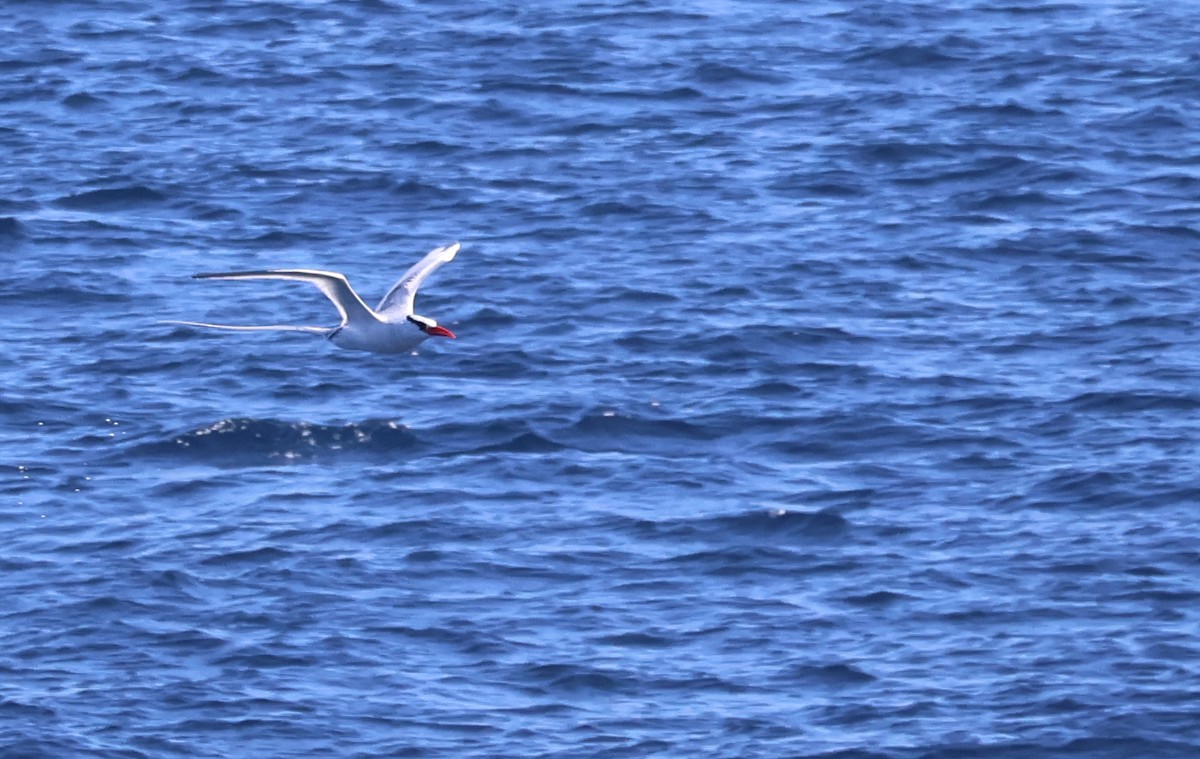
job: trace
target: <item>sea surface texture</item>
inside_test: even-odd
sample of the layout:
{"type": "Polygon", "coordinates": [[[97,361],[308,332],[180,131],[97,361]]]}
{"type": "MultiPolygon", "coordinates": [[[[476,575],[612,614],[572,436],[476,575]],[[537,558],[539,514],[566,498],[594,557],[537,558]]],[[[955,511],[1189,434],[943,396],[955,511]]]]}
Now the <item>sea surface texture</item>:
{"type": "Polygon", "coordinates": [[[1200,10],[1195,3],[992,1],[410,2],[367,0],[3,2],[0,23],[0,758],[199,757],[817,757],[849,759],[1196,758],[1200,752],[1200,10]],[[395,356],[342,351],[311,333],[216,333],[161,320],[336,326],[335,308],[304,282],[191,280],[191,273],[286,267],[341,270],[371,304],[424,252],[457,239],[463,250],[424,286],[417,309],[458,333],[395,356]]]}

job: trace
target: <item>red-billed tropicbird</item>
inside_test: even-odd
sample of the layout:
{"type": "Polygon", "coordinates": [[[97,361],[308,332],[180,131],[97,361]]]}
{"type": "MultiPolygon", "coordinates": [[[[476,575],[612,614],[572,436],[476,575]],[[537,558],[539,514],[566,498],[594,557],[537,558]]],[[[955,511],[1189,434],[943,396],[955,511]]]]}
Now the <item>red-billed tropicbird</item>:
{"type": "Polygon", "coordinates": [[[275,325],[267,326],[237,326],[185,321],[173,321],[168,323],[199,327],[239,331],[285,330],[322,334],[339,348],[386,353],[400,353],[410,351],[431,336],[455,338],[455,334],[432,319],[414,314],[413,305],[418,288],[437,268],[453,259],[461,246],[456,243],[434,249],[408,270],[383,298],[375,310],[370,309],[352,288],[345,276],[337,272],[303,269],[286,269],[195,274],[195,279],[275,279],[311,282],[334,303],[343,318],[341,324],[335,328],[275,325]]]}

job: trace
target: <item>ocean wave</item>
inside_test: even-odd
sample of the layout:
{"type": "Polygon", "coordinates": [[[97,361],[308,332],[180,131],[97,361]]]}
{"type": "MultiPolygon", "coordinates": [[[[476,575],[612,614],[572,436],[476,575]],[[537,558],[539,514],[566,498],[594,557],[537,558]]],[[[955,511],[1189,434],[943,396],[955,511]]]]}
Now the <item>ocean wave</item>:
{"type": "Polygon", "coordinates": [[[128,186],[90,190],[59,197],[55,202],[62,207],[77,210],[105,211],[116,210],[124,210],[158,204],[166,200],[166,195],[159,191],[143,185],[130,185],[128,186]]]}
{"type": "Polygon", "coordinates": [[[135,453],[146,456],[179,455],[207,461],[256,463],[266,461],[308,459],[323,453],[368,451],[382,454],[413,450],[420,445],[419,437],[396,422],[383,421],[341,425],[327,425],[266,419],[230,418],[180,433],[165,440],[139,443],[135,453]]]}
{"type": "Polygon", "coordinates": [[[515,419],[496,419],[478,424],[452,423],[414,428],[393,420],[370,420],[358,423],[328,424],[252,418],[224,419],[157,440],[136,442],[134,456],[179,456],[229,464],[240,462],[250,465],[267,461],[306,460],[324,456],[469,455],[492,453],[533,454],[569,450],[589,452],[618,452],[666,455],[672,452],[696,454],[726,433],[709,423],[665,416],[643,416],[600,407],[561,421],[515,419]]]}

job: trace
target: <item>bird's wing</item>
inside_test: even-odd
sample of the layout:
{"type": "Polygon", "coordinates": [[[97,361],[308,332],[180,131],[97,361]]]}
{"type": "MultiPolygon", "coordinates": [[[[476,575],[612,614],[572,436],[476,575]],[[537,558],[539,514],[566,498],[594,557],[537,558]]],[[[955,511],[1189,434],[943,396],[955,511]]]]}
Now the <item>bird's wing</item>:
{"type": "Polygon", "coordinates": [[[169,320],[158,323],[167,324],[200,327],[233,331],[293,331],[320,334],[328,334],[332,329],[325,327],[276,325],[268,326],[251,326],[227,325],[186,321],[175,321],[169,320]]]}
{"type": "Polygon", "coordinates": [[[417,291],[421,285],[437,268],[453,259],[461,247],[459,243],[454,243],[434,249],[409,269],[384,297],[377,308],[381,312],[390,312],[390,315],[408,315],[413,313],[414,302],[417,291]]]}
{"type": "Polygon", "coordinates": [[[270,279],[311,282],[334,303],[342,317],[343,323],[378,320],[377,315],[368,307],[351,287],[344,275],[334,272],[303,269],[282,269],[278,270],[226,272],[227,273],[205,273],[193,275],[196,279],[270,279]]]}

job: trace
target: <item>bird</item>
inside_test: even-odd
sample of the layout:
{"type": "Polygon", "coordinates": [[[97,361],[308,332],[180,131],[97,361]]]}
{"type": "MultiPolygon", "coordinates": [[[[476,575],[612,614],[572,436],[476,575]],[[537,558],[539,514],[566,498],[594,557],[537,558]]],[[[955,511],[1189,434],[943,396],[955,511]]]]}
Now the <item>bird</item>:
{"type": "Polygon", "coordinates": [[[414,301],[418,288],[437,268],[453,259],[461,247],[458,241],[431,251],[408,270],[383,298],[375,309],[370,309],[353,289],[344,275],[337,272],[309,269],[282,269],[193,274],[193,279],[270,279],[310,282],[334,303],[342,318],[340,325],[333,328],[309,326],[272,325],[268,326],[237,326],[188,321],[170,321],[165,323],[187,326],[236,331],[261,331],[274,330],[304,332],[323,335],[337,348],[380,353],[402,353],[411,351],[429,337],[457,338],[455,334],[432,319],[414,313],[414,301]]]}

